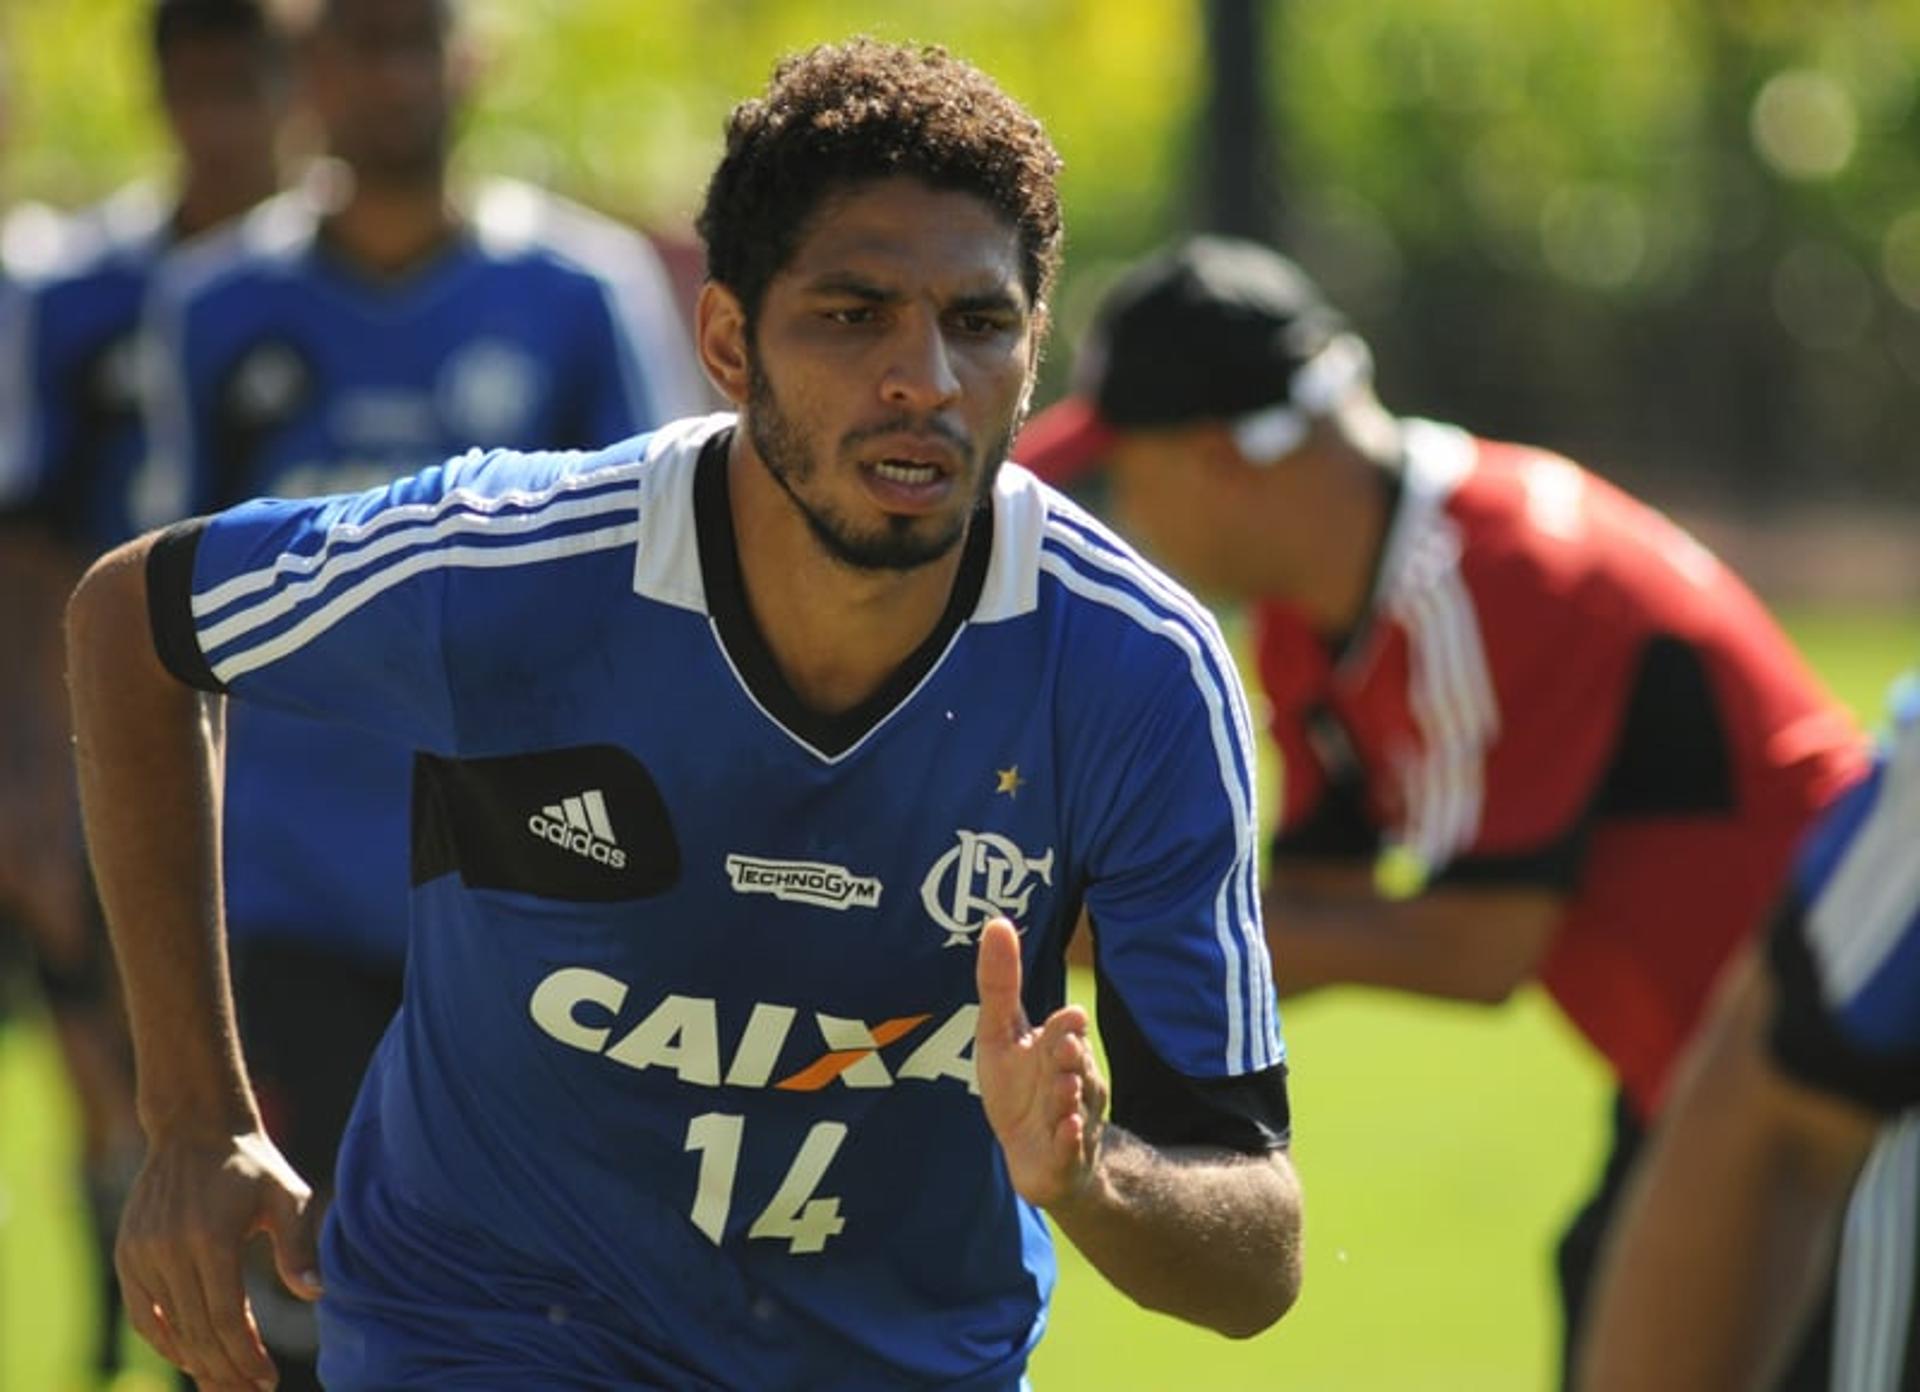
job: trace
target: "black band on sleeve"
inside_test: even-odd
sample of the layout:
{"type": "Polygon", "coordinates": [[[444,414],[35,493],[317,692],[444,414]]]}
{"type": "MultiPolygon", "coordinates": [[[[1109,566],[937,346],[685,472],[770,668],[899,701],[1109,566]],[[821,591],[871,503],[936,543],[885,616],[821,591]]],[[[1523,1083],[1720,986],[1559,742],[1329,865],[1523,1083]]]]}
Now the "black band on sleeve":
{"type": "Polygon", "coordinates": [[[1804,906],[1790,896],[1773,920],[1768,942],[1768,955],[1775,993],[1775,1007],[1767,1038],[1770,1051],[1781,1071],[1809,1087],[1847,1099],[1880,1113],[1891,1114],[1920,1104],[1920,1055],[1884,1055],[1865,1052],[1843,1035],[1825,1002],[1817,965],[1805,937],[1806,915],[1804,906]]]}
{"type": "Polygon", "coordinates": [[[1097,1013],[1112,1082],[1111,1116],[1114,1123],[1156,1146],[1211,1146],[1255,1156],[1287,1148],[1290,1138],[1290,1110],[1285,1062],[1255,1073],[1215,1079],[1191,1079],[1168,1066],[1150,1045],[1116,987],[1096,969],[1097,1013]]]}
{"type": "Polygon", "coordinates": [[[1628,697],[1615,749],[1596,796],[1593,810],[1602,816],[1725,816],[1735,810],[1736,796],[1726,724],[1706,660],[1693,644],[1672,635],[1657,635],[1645,643],[1628,697]]]}
{"type": "Polygon", "coordinates": [[[207,520],[195,517],[171,526],[155,540],[146,562],[149,618],[155,650],[168,671],[184,684],[206,692],[223,693],[226,688],[213,673],[199,647],[191,611],[191,598],[195,557],[207,520]]]}

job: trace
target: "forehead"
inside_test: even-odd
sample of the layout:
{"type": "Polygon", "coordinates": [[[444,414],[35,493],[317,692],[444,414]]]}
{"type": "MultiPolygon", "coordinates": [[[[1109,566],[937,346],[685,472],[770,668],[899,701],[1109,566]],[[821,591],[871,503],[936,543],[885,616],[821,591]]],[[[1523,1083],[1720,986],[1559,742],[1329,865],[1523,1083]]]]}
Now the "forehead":
{"type": "Polygon", "coordinates": [[[968,294],[1005,294],[1025,306],[1020,238],[1015,225],[984,199],[972,193],[935,188],[903,176],[864,184],[826,197],[816,209],[779,278],[804,286],[838,277],[855,278],[889,290],[939,289],[968,294]]]}
{"type": "Polygon", "coordinates": [[[181,35],[170,40],[157,56],[158,70],[163,83],[171,85],[220,80],[238,72],[269,69],[276,66],[276,56],[264,37],[240,32],[217,31],[181,35]]]}

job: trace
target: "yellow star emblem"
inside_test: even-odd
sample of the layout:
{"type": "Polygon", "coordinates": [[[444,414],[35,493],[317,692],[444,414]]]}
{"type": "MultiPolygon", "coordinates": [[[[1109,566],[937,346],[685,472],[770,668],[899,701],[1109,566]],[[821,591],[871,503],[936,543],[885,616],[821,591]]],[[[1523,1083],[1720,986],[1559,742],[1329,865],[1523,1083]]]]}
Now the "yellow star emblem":
{"type": "Polygon", "coordinates": [[[996,770],[996,793],[1003,793],[1014,797],[1026,781],[1021,777],[1017,765],[1009,768],[996,770]]]}

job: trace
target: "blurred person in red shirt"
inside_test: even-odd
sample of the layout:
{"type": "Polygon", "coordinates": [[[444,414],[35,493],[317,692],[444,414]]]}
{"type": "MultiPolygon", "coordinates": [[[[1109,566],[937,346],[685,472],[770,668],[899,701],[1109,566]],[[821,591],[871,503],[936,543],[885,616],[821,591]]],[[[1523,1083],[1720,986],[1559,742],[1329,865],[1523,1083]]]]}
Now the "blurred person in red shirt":
{"type": "Polygon", "coordinates": [[[1743,583],[1674,523],[1576,464],[1542,449],[1483,440],[1452,426],[1392,416],[1373,394],[1370,353],[1297,266],[1259,244],[1202,236],[1145,259],[1111,288],[1077,357],[1075,393],[1031,422],[1013,456],[1057,484],[1104,464],[1119,523],[1198,591],[1253,606],[1259,676],[1285,782],[1264,907],[1277,978],[1291,992],[1346,982],[1491,1004],[1537,979],[1611,1067],[1618,1086],[1613,1148],[1597,1191],[1563,1236],[1557,1263],[1571,1349],[1600,1237],[1643,1134],[1722,965],[1766,916],[1802,828],[1864,768],[1864,740],[1743,583]]]}

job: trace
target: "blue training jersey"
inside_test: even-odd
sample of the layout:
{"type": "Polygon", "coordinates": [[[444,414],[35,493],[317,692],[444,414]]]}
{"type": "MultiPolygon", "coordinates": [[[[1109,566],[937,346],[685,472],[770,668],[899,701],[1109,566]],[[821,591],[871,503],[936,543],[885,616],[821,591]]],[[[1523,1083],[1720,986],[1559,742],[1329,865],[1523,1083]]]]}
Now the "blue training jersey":
{"type": "MultiPolygon", "coordinates": [[[[229,233],[175,257],[157,279],[149,308],[159,385],[152,402],[152,453],[133,493],[144,522],[154,526],[263,495],[310,497],[382,484],[472,447],[597,448],[687,410],[696,400],[690,349],[656,257],[637,235],[521,184],[499,181],[483,187],[460,236],[399,279],[374,279],[329,248],[312,199],[302,190],[267,203],[229,233]]],[[[297,938],[382,965],[403,954],[409,752],[394,742],[314,725],[285,713],[239,708],[229,719],[225,864],[232,933],[297,938]]]]}
{"type": "Polygon", "coordinates": [[[1883,1110],[1920,1105],[1920,688],[1909,682],[1896,706],[1893,731],[1882,742],[1869,775],[1836,801],[1806,837],[1795,869],[1792,898],[1775,931],[1773,953],[1781,1002],[1774,1040],[1784,1063],[1798,1077],[1883,1110]]]}
{"type": "Polygon", "coordinates": [[[436,1373],[467,1385],[696,1388],[1015,1387],[1042,1327],[1055,1269],[1044,1216],[1014,1194],[979,1104],[973,1070],[975,942],[987,917],[1004,912],[1022,929],[1028,1013],[1037,1020],[1064,999],[1064,946],[1084,906],[1092,921],[1114,1120],[1153,1141],[1265,1152],[1286,1143],[1285,1064],[1257,894],[1252,740],[1241,685],[1212,617],[1089,516],[1012,465],[974,518],[948,615],[882,691],[857,711],[822,719],[795,700],[747,612],[733,540],[725,458],[732,417],[688,421],[593,456],[476,454],[382,490],[315,503],[258,502],[170,533],[150,563],[157,643],[172,670],[208,690],[395,733],[414,748],[412,941],[404,1004],[372,1064],[346,1139],[324,1249],[323,1374],[331,1388],[423,1385],[436,1373]]]}
{"type": "Polygon", "coordinates": [[[1776,1000],[1771,1043],[1783,1071],[1808,1085],[1882,1113],[1887,1117],[1856,1179],[1843,1220],[1836,1264],[1832,1385],[1834,1389],[1920,1387],[1920,1301],[1916,1301],[1916,1251],[1920,1249],[1920,686],[1911,677],[1896,695],[1893,729],[1877,751],[1870,774],[1835,802],[1804,839],[1787,906],[1777,920],[1770,947],[1776,1000]]]}
{"type": "MultiPolygon", "coordinates": [[[[153,188],[138,184],[63,223],[59,261],[43,269],[22,297],[22,320],[16,331],[21,375],[17,401],[8,416],[16,481],[11,504],[45,522],[57,536],[83,553],[103,552],[145,528],[135,523],[135,484],[146,449],[141,414],[142,366],[141,309],[157,264],[176,245],[170,222],[173,207],[153,188]]],[[[183,511],[162,517],[141,516],[141,523],[178,520],[183,511]]]]}

